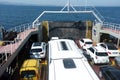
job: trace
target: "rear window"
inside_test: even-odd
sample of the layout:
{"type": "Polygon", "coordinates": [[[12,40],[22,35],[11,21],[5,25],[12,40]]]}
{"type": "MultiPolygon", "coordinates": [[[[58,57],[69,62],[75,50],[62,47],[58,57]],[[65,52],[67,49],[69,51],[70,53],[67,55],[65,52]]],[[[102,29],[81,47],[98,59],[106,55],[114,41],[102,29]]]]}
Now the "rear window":
{"type": "Polygon", "coordinates": [[[117,48],[113,45],[108,45],[108,49],[113,50],[117,50],[117,48]]]}
{"type": "Polygon", "coordinates": [[[31,52],[42,52],[42,49],[40,48],[36,48],[38,49],[31,49],[31,52]]]}
{"type": "Polygon", "coordinates": [[[99,56],[107,56],[109,55],[105,52],[96,52],[96,55],[99,56]]]}
{"type": "Polygon", "coordinates": [[[85,42],[85,44],[94,44],[91,42],[85,42]]]}
{"type": "Polygon", "coordinates": [[[36,76],[36,74],[34,70],[29,70],[25,71],[22,71],[21,74],[21,78],[31,78],[36,76]]]}
{"type": "Polygon", "coordinates": [[[37,42],[32,44],[34,45],[32,46],[41,46],[41,43],[37,42]]]}

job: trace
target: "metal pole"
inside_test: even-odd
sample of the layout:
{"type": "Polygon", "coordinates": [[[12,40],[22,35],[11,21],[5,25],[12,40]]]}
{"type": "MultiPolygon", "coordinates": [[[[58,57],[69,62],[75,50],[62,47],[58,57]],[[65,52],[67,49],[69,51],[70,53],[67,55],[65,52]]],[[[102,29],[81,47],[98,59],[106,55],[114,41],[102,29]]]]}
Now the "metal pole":
{"type": "Polygon", "coordinates": [[[120,39],[118,38],[117,44],[117,48],[119,48],[120,39]]]}
{"type": "Polygon", "coordinates": [[[11,44],[10,43],[11,47],[11,56],[12,54],[12,50],[13,52],[12,47],[12,42],[10,42],[11,44]]]}
{"type": "Polygon", "coordinates": [[[7,61],[7,54],[5,49],[5,57],[6,59],[5,60],[7,61]]]}
{"type": "Polygon", "coordinates": [[[68,6],[67,9],[69,13],[70,11],[70,0],[68,0],[68,6]]]}

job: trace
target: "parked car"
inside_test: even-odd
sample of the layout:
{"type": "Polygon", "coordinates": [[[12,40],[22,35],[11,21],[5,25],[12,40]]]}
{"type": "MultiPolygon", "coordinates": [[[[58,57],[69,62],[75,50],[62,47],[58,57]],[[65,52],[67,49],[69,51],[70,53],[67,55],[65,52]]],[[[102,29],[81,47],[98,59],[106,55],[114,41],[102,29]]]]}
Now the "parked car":
{"type": "Polygon", "coordinates": [[[84,51],[85,50],[93,45],[93,41],[91,39],[87,38],[82,38],[84,39],[79,40],[79,45],[80,43],[81,49],[82,47],[84,51]]]}
{"type": "Polygon", "coordinates": [[[116,65],[120,67],[120,56],[118,56],[114,58],[115,60],[116,65]]]}
{"type": "Polygon", "coordinates": [[[39,61],[38,59],[29,59],[25,60],[21,68],[20,69],[20,73],[19,71],[20,75],[20,80],[40,80],[41,76],[40,77],[41,74],[41,70],[42,66],[39,61]]]}
{"type": "Polygon", "coordinates": [[[88,53],[86,54],[89,54],[93,63],[96,64],[102,64],[103,63],[104,64],[109,63],[109,57],[107,53],[107,51],[102,48],[98,46],[94,46],[89,48],[88,48],[86,52],[88,53]]]}
{"type": "Polygon", "coordinates": [[[114,44],[110,43],[98,43],[97,46],[100,46],[104,48],[108,53],[109,57],[113,57],[120,56],[120,52],[119,51],[114,44]]]}
{"type": "Polygon", "coordinates": [[[30,54],[30,58],[45,58],[46,52],[46,43],[44,42],[34,42],[31,47],[30,54]]]}
{"type": "Polygon", "coordinates": [[[59,37],[51,37],[51,40],[55,40],[59,39],[59,37]]]}
{"type": "Polygon", "coordinates": [[[105,66],[101,66],[100,69],[99,73],[99,77],[104,77],[105,79],[106,80],[120,80],[120,70],[115,67],[107,65],[105,66]]]}

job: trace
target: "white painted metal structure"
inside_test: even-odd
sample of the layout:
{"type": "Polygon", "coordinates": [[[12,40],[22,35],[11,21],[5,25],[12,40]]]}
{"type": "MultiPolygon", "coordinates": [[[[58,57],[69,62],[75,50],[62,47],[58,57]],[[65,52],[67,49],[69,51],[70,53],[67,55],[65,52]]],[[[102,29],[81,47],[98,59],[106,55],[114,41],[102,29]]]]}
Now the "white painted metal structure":
{"type": "Polygon", "coordinates": [[[63,39],[56,39],[58,40],[53,40],[49,41],[48,46],[48,53],[49,57],[48,66],[48,80],[100,80],[89,64],[87,60],[83,55],[82,53],[83,53],[77,46],[73,40],[63,39]]]}
{"type": "MultiPolygon", "coordinates": [[[[68,0],[68,3],[59,11],[44,11],[36,18],[32,24],[33,28],[37,25],[40,25],[40,20],[43,15],[48,14],[62,14],[66,13],[73,14],[75,13],[80,14],[84,14],[82,13],[87,14],[85,13],[90,14],[91,14],[96,18],[95,23],[95,25],[93,25],[93,28],[97,28],[96,32],[97,30],[97,37],[96,35],[91,35],[93,36],[92,39],[97,42],[100,42],[100,33],[106,33],[106,32],[111,35],[112,33],[112,36],[116,37],[118,40],[116,45],[118,46],[116,47],[119,47],[120,41],[120,35],[119,37],[120,33],[120,26],[118,23],[117,25],[112,23],[107,24],[103,21],[105,20],[103,16],[99,13],[95,7],[93,7],[89,10],[88,8],[87,10],[87,0],[86,0],[85,9],[83,10],[77,10],[70,4],[70,0],[68,0]],[[102,29],[105,28],[106,28],[106,25],[108,29],[112,29],[107,31],[105,30],[102,29]],[[72,11],[69,9],[72,8],[72,11]],[[67,9],[67,10],[64,9],[68,8],[67,9]],[[117,33],[114,32],[118,31],[117,32],[117,33]]],[[[94,32],[92,33],[94,34],[94,32]]]]}
{"type": "Polygon", "coordinates": [[[95,17],[98,22],[103,23],[103,19],[102,21],[103,17],[104,16],[100,15],[100,13],[98,13],[98,12],[95,8],[95,11],[97,11],[98,14],[95,13],[92,7],[92,10],[87,10],[85,5],[85,9],[84,10],[80,10],[78,11],[70,4],[70,0],[68,0],[68,3],[59,11],[44,11],[35,19],[33,23],[32,24],[34,28],[35,26],[35,24],[39,24],[39,21],[41,17],[45,14],[54,14],[54,13],[58,14],[69,13],[70,14],[77,13],[81,14],[82,13],[86,14],[87,13],[91,14],[95,17]],[[72,11],[69,9],[72,8],[72,11]],[[67,8],[67,10],[64,9],[67,8]],[[99,16],[97,15],[99,14],[99,16]]]}

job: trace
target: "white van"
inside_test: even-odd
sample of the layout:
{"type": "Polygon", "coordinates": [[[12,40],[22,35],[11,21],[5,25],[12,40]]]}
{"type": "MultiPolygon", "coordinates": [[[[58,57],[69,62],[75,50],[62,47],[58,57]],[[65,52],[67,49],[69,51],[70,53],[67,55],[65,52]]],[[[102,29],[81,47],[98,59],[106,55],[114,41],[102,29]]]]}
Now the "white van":
{"type": "Polygon", "coordinates": [[[83,55],[83,54],[82,50],[79,50],[79,49],[73,40],[63,39],[59,39],[55,40],[52,40],[48,42],[48,56],[49,60],[48,65],[48,80],[100,80],[89,64],[87,61],[87,60],[83,55]]]}

